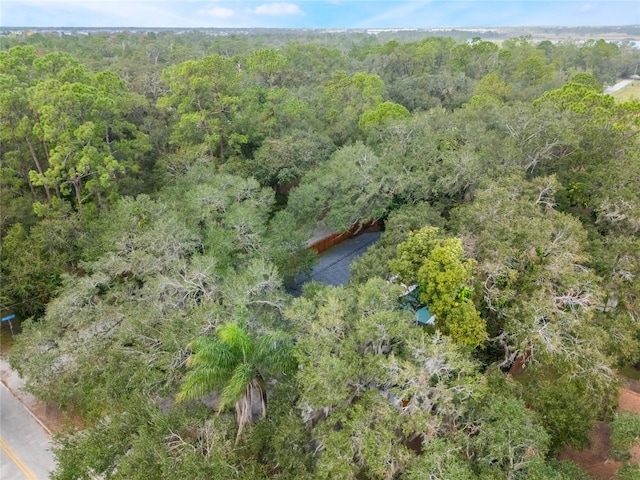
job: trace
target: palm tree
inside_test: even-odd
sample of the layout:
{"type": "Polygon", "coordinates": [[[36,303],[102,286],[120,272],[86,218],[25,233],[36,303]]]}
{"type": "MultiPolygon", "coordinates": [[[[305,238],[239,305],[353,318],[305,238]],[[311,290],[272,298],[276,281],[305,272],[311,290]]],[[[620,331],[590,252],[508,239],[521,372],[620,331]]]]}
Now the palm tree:
{"type": "Polygon", "coordinates": [[[259,416],[266,417],[266,405],[265,378],[293,371],[297,365],[291,351],[291,342],[283,335],[278,333],[250,336],[244,328],[235,323],[228,323],[219,327],[215,338],[207,337],[199,337],[189,344],[192,353],[187,362],[187,366],[190,370],[183,380],[181,389],[176,398],[178,402],[198,399],[213,391],[221,392],[218,414],[234,403],[238,429],[235,441],[237,445],[245,425],[254,421],[254,407],[258,407],[259,416]]]}

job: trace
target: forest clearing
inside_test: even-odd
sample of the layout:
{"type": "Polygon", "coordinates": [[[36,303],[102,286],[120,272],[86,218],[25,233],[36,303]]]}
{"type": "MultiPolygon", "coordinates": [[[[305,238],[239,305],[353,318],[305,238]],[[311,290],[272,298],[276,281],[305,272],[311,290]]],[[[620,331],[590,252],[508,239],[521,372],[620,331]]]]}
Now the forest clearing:
{"type": "Polygon", "coordinates": [[[640,100],[640,80],[634,80],[622,89],[615,92],[613,95],[616,100],[621,102],[628,101],[636,101],[640,100]]]}

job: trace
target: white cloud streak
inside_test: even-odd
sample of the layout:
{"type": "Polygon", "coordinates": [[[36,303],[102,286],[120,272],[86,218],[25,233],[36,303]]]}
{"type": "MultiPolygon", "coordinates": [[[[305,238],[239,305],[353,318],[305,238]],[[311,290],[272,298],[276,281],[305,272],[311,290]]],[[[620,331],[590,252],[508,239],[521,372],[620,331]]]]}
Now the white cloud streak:
{"type": "Polygon", "coordinates": [[[274,16],[295,15],[299,15],[303,13],[301,9],[295,4],[283,2],[263,4],[250,11],[256,15],[265,16],[274,16]]]}
{"type": "Polygon", "coordinates": [[[233,10],[228,8],[222,7],[213,7],[208,9],[203,10],[202,13],[214,18],[219,19],[226,19],[233,18],[236,14],[233,10]]]}

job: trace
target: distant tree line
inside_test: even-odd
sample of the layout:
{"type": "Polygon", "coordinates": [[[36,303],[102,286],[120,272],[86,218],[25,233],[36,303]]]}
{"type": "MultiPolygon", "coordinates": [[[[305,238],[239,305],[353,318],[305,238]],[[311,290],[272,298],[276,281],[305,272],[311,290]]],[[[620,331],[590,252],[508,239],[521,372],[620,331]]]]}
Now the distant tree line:
{"type": "MultiPolygon", "coordinates": [[[[1,307],[16,313],[23,328],[8,356],[32,393],[83,421],[56,437],[57,479],[126,478],[588,479],[574,464],[556,460],[564,445],[585,446],[594,420],[613,421],[618,459],[627,460],[636,418],[615,417],[619,368],[640,362],[640,102],[617,102],[602,90],[639,64],[640,50],[599,40],[577,43],[512,38],[498,44],[477,38],[465,42],[439,35],[405,43],[343,33],[328,39],[264,35],[220,37],[166,32],[134,35],[125,33],[62,37],[40,34],[7,42],[0,54],[1,307]],[[316,261],[305,243],[319,222],[339,232],[377,220],[385,227],[380,240],[352,265],[352,281],[341,288],[308,283],[299,299],[286,294],[285,286],[316,261]],[[417,298],[435,314],[434,326],[416,326],[413,312],[401,307],[401,283],[416,286],[417,298]]],[[[633,478],[638,468],[627,464],[618,478],[633,478]]]]}

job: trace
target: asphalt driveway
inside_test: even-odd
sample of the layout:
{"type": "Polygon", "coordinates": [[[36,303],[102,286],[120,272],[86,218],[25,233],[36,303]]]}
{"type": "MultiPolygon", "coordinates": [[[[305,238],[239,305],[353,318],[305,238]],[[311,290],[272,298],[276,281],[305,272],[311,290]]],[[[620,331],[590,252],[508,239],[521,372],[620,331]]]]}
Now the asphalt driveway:
{"type": "Polygon", "coordinates": [[[366,249],[378,240],[380,236],[381,232],[367,232],[347,240],[327,250],[320,255],[317,263],[314,267],[310,275],[301,275],[296,279],[295,283],[286,289],[293,296],[300,296],[303,284],[309,281],[315,281],[330,285],[337,286],[345,284],[350,280],[350,266],[353,261],[364,253],[366,249]]]}

